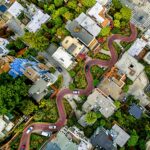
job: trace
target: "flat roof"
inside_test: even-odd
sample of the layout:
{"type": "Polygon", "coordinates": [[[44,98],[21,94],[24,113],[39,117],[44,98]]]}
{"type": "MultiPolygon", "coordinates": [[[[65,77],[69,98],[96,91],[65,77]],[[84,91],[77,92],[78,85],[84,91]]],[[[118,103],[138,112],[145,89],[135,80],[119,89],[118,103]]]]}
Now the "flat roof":
{"type": "Polygon", "coordinates": [[[75,20],[85,29],[91,34],[95,37],[100,33],[101,29],[97,24],[97,23],[84,13],[81,13],[75,20]]]}
{"type": "Polygon", "coordinates": [[[27,28],[30,32],[35,32],[40,28],[42,24],[46,22],[50,17],[48,14],[44,14],[41,10],[37,10],[37,11],[33,17],[32,18],[30,22],[28,23],[27,28]]]}
{"type": "Polygon", "coordinates": [[[73,60],[73,56],[72,56],[68,53],[67,53],[63,47],[59,47],[56,51],[52,56],[55,60],[59,62],[61,65],[67,69],[68,68],[72,65],[74,61],[73,60]]]}
{"type": "Polygon", "coordinates": [[[134,56],[138,56],[143,49],[144,49],[147,44],[147,42],[145,40],[141,39],[137,38],[139,39],[136,39],[136,40],[133,45],[132,45],[128,51],[129,54],[134,57],[134,56]]]}
{"type": "Polygon", "coordinates": [[[117,68],[127,75],[127,77],[133,81],[137,78],[144,69],[144,66],[140,63],[133,57],[128,54],[128,52],[125,52],[122,56],[120,60],[116,63],[117,68]]]}
{"type": "Polygon", "coordinates": [[[94,36],[89,33],[89,32],[79,25],[79,23],[75,20],[71,21],[68,21],[66,27],[66,28],[70,33],[71,31],[71,35],[76,38],[77,38],[83,43],[87,46],[89,46],[90,43],[94,40],[94,36]]]}
{"type": "Polygon", "coordinates": [[[24,9],[24,8],[21,4],[16,1],[15,1],[7,11],[13,16],[16,17],[18,17],[24,9]]]}

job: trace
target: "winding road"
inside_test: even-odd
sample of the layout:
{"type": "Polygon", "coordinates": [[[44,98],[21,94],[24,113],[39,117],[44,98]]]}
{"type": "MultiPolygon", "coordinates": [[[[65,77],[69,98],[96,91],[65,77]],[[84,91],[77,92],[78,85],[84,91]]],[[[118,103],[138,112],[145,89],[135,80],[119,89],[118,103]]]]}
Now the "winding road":
{"type": "MultiPolygon", "coordinates": [[[[30,137],[31,133],[37,132],[40,131],[56,131],[61,129],[61,127],[65,125],[67,120],[66,117],[66,115],[62,100],[65,95],[70,94],[74,94],[72,93],[74,92],[69,89],[62,89],[57,95],[56,99],[57,109],[58,107],[59,118],[57,122],[53,124],[49,123],[33,123],[24,129],[23,133],[18,150],[22,150],[22,147],[24,147],[24,150],[29,150],[30,142],[30,137]],[[32,131],[33,132],[28,133],[28,134],[26,133],[29,127],[30,127],[32,126],[34,127],[32,131]],[[51,125],[54,125],[58,128],[54,129],[49,129],[50,124],[51,125]]],[[[136,27],[132,24],[130,22],[131,34],[129,37],[122,36],[117,34],[110,37],[109,36],[108,42],[108,46],[110,50],[111,55],[111,59],[107,61],[96,59],[91,60],[87,62],[86,61],[85,68],[88,66],[88,69],[85,69],[85,71],[87,73],[85,73],[88,85],[87,85],[86,89],[79,89],[79,95],[86,95],[88,96],[94,88],[93,84],[93,80],[92,76],[90,72],[90,67],[94,65],[103,66],[103,67],[106,66],[110,68],[117,62],[118,56],[113,45],[114,40],[118,40],[127,42],[131,42],[135,40],[137,36],[137,32],[136,27]]]]}

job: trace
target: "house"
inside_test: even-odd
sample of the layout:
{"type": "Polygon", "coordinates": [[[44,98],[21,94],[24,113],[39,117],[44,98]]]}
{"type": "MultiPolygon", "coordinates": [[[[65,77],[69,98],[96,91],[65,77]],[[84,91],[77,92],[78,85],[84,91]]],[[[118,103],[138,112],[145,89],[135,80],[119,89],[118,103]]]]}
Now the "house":
{"type": "Polygon", "coordinates": [[[85,137],[83,131],[79,130],[78,128],[74,126],[69,128],[66,126],[62,128],[61,129],[57,134],[56,137],[55,137],[45,146],[44,147],[42,150],[47,150],[51,149],[56,150],[92,150],[92,146],[88,139],[85,137]]]}
{"type": "Polygon", "coordinates": [[[114,100],[118,100],[121,94],[123,86],[125,85],[126,75],[120,70],[116,67],[112,67],[110,71],[106,73],[104,77],[98,86],[98,88],[102,91],[107,95],[112,97],[114,100]]]}
{"type": "Polygon", "coordinates": [[[63,48],[67,50],[68,52],[69,53],[75,57],[76,57],[80,54],[82,53],[82,54],[87,52],[88,50],[84,45],[79,42],[76,38],[72,38],[71,36],[67,36],[62,42],[63,43],[61,43],[63,48]]]}
{"type": "Polygon", "coordinates": [[[76,64],[76,62],[73,57],[74,56],[72,56],[68,53],[67,53],[63,47],[59,47],[56,51],[52,56],[56,61],[60,63],[63,67],[69,70],[73,68],[76,64]]]}
{"type": "Polygon", "coordinates": [[[90,9],[88,12],[88,15],[92,17],[93,19],[97,21],[97,22],[102,28],[108,26],[110,24],[110,20],[105,17],[106,10],[107,9],[103,6],[98,2],[91,8],[90,9]]]}
{"type": "Polygon", "coordinates": [[[6,56],[1,58],[0,59],[0,74],[4,72],[8,72],[10,69],[10,63],[13,62],[14,58],[15,57],[10,56],[6,56]]]}
{"type": "Polygon", "coordinates": [[[110,134],[113,138],[113,142],[120,146],[121,147],[122,147],[126,144],[130,137],[130,135],[129,135],[120,127],[116,124],[114,125],[113,126],[111,130],[110,129],[110,134]]]}
{"type": "Polygon", "coordinates": [[[148,63],[150,66],[150,52],[148,52],[143,59],[144,59],[144,61],[148,63]]]}
{"type": "Polygon", "coordinates": [[[50,16],[47,14],[45,14],[38,8],[33,4],[27,5],[29,4],[25,4],[26,7],[24,7],[19,3],[16,0],[7,11],[6,15],[9,16],[8,22],[7,23],[9,27],[16,33],[19,35],[23,35],[24,33],[24,31],[22,30],[26,29],[31,32],[36,32],[39,28],[40,30],[41,25],[46,22],[50,19],[50,16]],[[18,28],[14,28],[14,30],[13,30],[13,26],[20,26],[19,30],[16,29],[18,28]],[[7,14],[8,13],[10,14],[7,14]]]}
{"type": "Polygon", "coordinates": [[[142,52],[146,46],[147,44],[147,42],[141,38],[142,39],[137,38],[133,45],[130,47],[128,51],[129,55],[134,56],[132,57],[138,58],[138,57],[142,52]]]}
{"type": "Polygon", "coordinates": [[[38,76],[39,76],[47,72],[48,72],[48,68],[45,65],[38,62],[27,60],[29,59],[23,59],[17,58],[10,64],[10,68],[11,68],[9,72],[9,76],[10,74],[13,78],[17,78],[16,77],[24,75],[34,82],[36,79],[37,81],[38,76]]]}
{"type": "Polygon", "coordinates": [[[85,112],[90,112],[88,111],[95,110],[100,111],[105,118],[107,118],[111,116],[115,111],[116,110],[116,106],[114,105],[113,100],[99,89],[95,89],[92,93],[92,94],[89,95],[86,101],[82,106],[82,110],[85,112]]]}
{"type": "Polygon", "coordinates": [[[138,76],[139,76],[142,71],[143,73],[144,68],[145,67],[134,58],[127,53],[129,52],[125,52],[121,58],[116,64],[115,66],[125,74],[126,74],[129,79],[133,81],[135,81],[138,76]]]}
{"type": "Polygon", "coordinates": [[[1,115],[0,118],[0,139],[1,139],[7,135],[12,129],[14,127],[14,123],[12,123],[6,115],[1,115]]]}
{"type": "Polygon", "coordinates": [[[75,19],[79,24],[80,25],[92,35],[95,37],[98,36],[99,32],[100,34],[101,29],[97,24],[97,23],[84,13],[82,13],[75,19]]]}
{"type": "Polygon", "coordinates": [[[7,44],[9,43],[8,40],[4,39],[5,38],[0,38],[0,58],[3,56],[7,55],[9,52],[9,51],[6,47],[7,44]]]}
{"type": "Polygon", "coordinates": [[[35,102],[39,102],[43,97],[47,95],[48,91],[48,87],[54,83],[57,79],[53,74],[49,73],[47,73],[43,74],[40,78],[40,79],[37,80],[31,87],[28,92],[31,97],[37,101],[35,102]]]}
{"type": "Polygon", "coordinates": [[[130,106],[129,113],[137,119],[140,119],[142,115],[143,109],[139,106],[134,103],[130,106]]]}
{"type": "Polygon", "coordinates": [[[112,138],[109,134],[109,133],[105,128],[101,127],[99,127],[94,133],[90,139],[92,140],[90,140],[92,144],[95,148],[107,150],[117,150],[117,147],[114,143],[112,138]]]}
{"type": "Polygon", "coordinates": [[[76,20],[72,20],[74,21],[68,21],[65,27],[66,27],[66,29],[70,32],[72,36],[78,39],[86,46],[90,49],[92,50],[98,47],[99,45],[98,41],[97,41],[93,35],[92,35],[86,30],[81,26],[80,25],[76,20]]]}

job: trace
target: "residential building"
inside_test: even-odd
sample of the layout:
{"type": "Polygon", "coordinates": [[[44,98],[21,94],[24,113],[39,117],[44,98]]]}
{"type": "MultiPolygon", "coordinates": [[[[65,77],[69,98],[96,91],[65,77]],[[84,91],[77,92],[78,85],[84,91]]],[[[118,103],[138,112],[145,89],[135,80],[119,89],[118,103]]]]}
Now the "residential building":
{"type": "Polygon", "coordinates": [[[92,150],[92,145],[89,141],[89,139],[87,139],[84,135],[83,131],[81,131],[76,127],[74,126],[69,128],[66,126],[62,128],[61,129],[57,134],[56,137],[53,138],[50,143],[49,143],[45,146],[43,146],[45,147],[41,149],[44,150],[48,150],[52,148],[54,150],[92,150]]]}
{"type": "Polygon", "coordinates": [[[123,86],[125,85],[126,76],[122,71],[115,67],[112,67],[110,71],[106,73],[103,79],[98,86],[98,88],[102,91],[107,95],[114,99],[114,100],[118,100],[121,94],[123,86]]]}
{"type": "Polygon", "coordinates": [[[144,31],[145,30],[147,30],[150,26],[150,1],[146,0],[131,0],[133,1],[129,0],[131,1],[127,0],[120,0],[123,4],[131,9],[132,9],[132,15],[133,13],[131,20],[131,22],[137,26],[139,28],[144,31]]]}
{"type": "Polygon", "coordinates": [[[52,56],[56,61],[60,63],[63,67],[69,70],[73,68],[76,64],[77,63],[74,59],[73,56],[72,56],[68,53],[67,53],[63,47],[59,47],[56,51],[52,56]]]}
{"type": "Polygon", "coordinates": [[[145,40],[146,40],[148,48],[149,46],[150,48],[150,29],[149,29],[144,33],[143,38],[145,40]]]}
{"type": "Polygon", "coordinates": [[[113,138],[111,136],[110,134],[109,136],[109,131],[102,127],[99,127],[94,133],[91,138],[91,142],[94,147],[99,149],[110,150],[117,150],[117,147],[115,143],[114,145],[113,138]]]}
{"type": "Polygon", "coordinates": [[[29,4],[25,3],[26,7],[24,7],[19,3],[16,0],[7,11],[6,16],[9,18],[7,23],[10,29],[11,29],[16,33],[19,35],[23,35],[24,33],[24,29],[26,29],[30,31],[31,32],[36,32],[39,28],[40,30],[41,25],[46,22],[50,19],[50,16],[47,14],[45,14],[38,8],[33,4],[27,5],[29,4]],[[16,28],[19,27],[19,29],[16,28]],[[19,16],[21,15],[22,17],[19,16]]]}
{"type": "Polygon", "coordinates": [[[98,2],[88,11],[88,15],[92,17],[93,19],[97,21],[97,22],[101,27],[105,27],[109,25],[110,24],[110,20],[109,19],[105,17],[106,10],[107,9],[98,2]]]}
{"type": "Polygon", "coordinates": [[[95,37],[98,36],[99,32],[100,34],[101,29],[97,24],[97,23],[84,13],[82,13],[75,19],[79,24],[80,25],[92,35],[95,37]]]}
{"type": "Polygon", "coordinates": [[[9,52],[9,51],[6,47],[7,44],[9,43],[8,40],[4,39],[5,38],[0,38],[0,58],[3,56],[7,55],[9,52]]]}
{"type": "Polygon", "coordinates": [[[13,62],[14,58],[11,56],[6,56],[1,58],[0,59],[0,74],[2,74],[4,72],[8,72],[10,69],[10,63],[13,62]]]}
{"type": "Polygon", "coordinates": [[[132,57],[139,58],[137,57],[141,54],[139,53],[143,53],[142,52],[146,46],[147,44],[147,42],[141,38],[142,39],[137,38],[133,45],[130,47],[128,51],[129,55],[134,56],[132,57]]]}
{"type": "Polygon", "coordinates": [[[35,102],[40,102],[41,99],[45,97],[43,96],[46,96],[48,92],[48,87],[54,83],[57,79],[53,74],[49,73],[47,73],[43,74],[40,78],[40,79],[37,80],[32,86],[29,90],[29,92],[28,92],[31,97],[37,101],[35,102]]]}
{"type": "Polygon", "coordinates": [[[121,58],[116,64],[115,66],[125,74],[127,75],[127,77],[133,81],[139,76],[142,71],[143,73],[144,68],[145,67],[141,64],[134,58],[127,53],[129,52],[125,52],[121,58]]]}
{"type": "Polygon", "coordinates": [[[126,133],[123,129],[116,124],[114,125],[113,125],[112,129],[109,131],[111,132],[109,132],[113,139],[113,142],[120,146],[121,147],[122,147],[126,144],[130,137],[130,135],[126,133]]]}
{"type": "Polygon", "coordinates": [[[75,58],[76,57],[80,54],[83,53],[85,53],[89,50],[75,38],[70,37],[72,36],[68,36],[62,41],[61,45],[62,43],[62,47],[68,51],[68,53],[72,54],[75,58]]]}
{"type": "Polygon", "coordinates": [[[143,59],[144,59],[144,61],[148,63],[150,66],[150,52],[148,52],[143,59]]]}
{"type": "Polygon", "coordinates": [[[14,126],[14,123],[11,122],[7,116],[3,115],[1,115],[0,118],[0,139],[6,136],[11,130],[14,126]]]}
{"type": "Polygon", "coordinates": [[[98,46],[99,48],[99,44],[98,42],[93,35],[92,35],[86,30],[81,26],[80,25],[76,20],[72,20],[74,21],[68,21],[66,25],[66,29],[70,32],[72,36],[78,39],[90,49],[92,50],[97,48],[98,46]]]}
{"type": "Polygon", "coordinates": [[[99,89],[95,89],[92,93],[92,94],[89,95],[85,103],[83,104],[82,109],[84,112],[88,112],[92,110],[96,110],[101,112],[104,117],[107,118],[111,116],[115,111],[116,110],[116,106],[114,105],[113,100],[99,89]]]}
{"type": "Polygon", "coordinates": [[[130,106],[129,113],[135,117],[136,119],[140,119],[142,115],[143,111],[143,109],[139,106],[134,103],[130,106]]]}

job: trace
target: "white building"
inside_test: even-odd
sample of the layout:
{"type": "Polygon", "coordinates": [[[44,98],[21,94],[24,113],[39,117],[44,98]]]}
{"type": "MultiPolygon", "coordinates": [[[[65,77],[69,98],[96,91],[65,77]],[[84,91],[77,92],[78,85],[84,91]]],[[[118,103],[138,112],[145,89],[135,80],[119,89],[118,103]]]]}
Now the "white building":
{"type": "Polygon", "coordinates": [[[1,115],[0,118],[0,139],[4,137],[5,137],[6,134],[10,132],[9,131],[14,127],[14,124],[10,121],[8,117],[6,116],[1,115]]]}
{"type": "Polygon", "coordinates": [[[6,39],[0,38],[0,57],[7,55],[9,52],[9,51],[6,47],[7,44],[9,43],[6,39]]]}
{"type": "Polygon", "coordinates": [[[67,53],[63,47],[59,47],[56,51],[52,56],[55,60],[59,62],[63,67],[69,70],[73,68],[75,66],[76,62],[74,60],[73,56],[72,56],[68,53],[67,53]]]}
{"type": "Polygon", "coordinates": [[[100,33],[101,29],[97,24],[97,23],[84,13],[81,13],[75,20],[85,29],[92,35],[95,37],[100,33]]]}
{"type": "Polygon", "coordinates": [[[88,112],[94,109],[96,109],[100,111],[105,118],[107,118],[111,116],[115,111],[116,110],[116,106],[113,104],[113,100],[109,97],[104,94],[103,92],[98,89],[95,89],[92,94],[89,95],[86,102],[83,104],[82,109],[83,111],[88,112]]]}
{"type": "Polygon", "coordinates": [[[117,68],[119,68],[122,72],[126,74],[128,78],[132,80],[132,81],[136,80],[136,78],[141,74],[139,73],[143,72],[144,68],[144,66],[140,63],[133,57],[128,54],[128,52],[124,53],[120,60],[116,63],[117,68]]]}
{"type": "Polygon", "coordinates": [[[144,60],[145,61],[150,65],[150,52],[149,52],[145,55],[144,60]]]}
{"type": "Polygon", "coordinates": [[[24,12],[24,7],[19,3],[16,1],[15,1],[7,11],[14,17],[16,18],[20,15],[23,10],[24,12]]]}
{"type": "Polygon", "coordinates": [[[88,15],[95,19],[102,27],[104,27],[110,24],[110,22],[105,16],[106,8],[103,6],[98,2],[88,11],[88,15]]]}
{"type": "Polygon", "coordinates": [[[137,39],[136,40],[133,45],[132,45],[128,51],[129,55],[133,56],[134,57],[138,56],[140,54],[147,44],[147,42],[141,38],[140,40],[139,38],[137,39]]]}
{"type": "Polygon", "coordinates": [[[146,38],[147,44],[150,48],[150,29],[149,29],[145,32],[144,37],[145,40],[146,38]]]}
{"type": "Polygon", "coordinates": [[[110,131],[111,133],[112,131],[112,136],[114,140],[113,139],[114,143],[115,143],[121,147],[122,147],[126,144],[130,137],[130,135],[129,135],[120,127],[116,124],[115,124],[110,131]]]}

